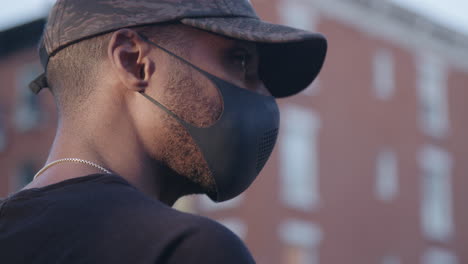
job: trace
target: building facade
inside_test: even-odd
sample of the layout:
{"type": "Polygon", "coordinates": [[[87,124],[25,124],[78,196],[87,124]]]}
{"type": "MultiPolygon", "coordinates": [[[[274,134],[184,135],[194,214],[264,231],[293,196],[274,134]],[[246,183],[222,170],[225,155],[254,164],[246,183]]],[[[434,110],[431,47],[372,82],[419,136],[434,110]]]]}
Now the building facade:
{"type": "MultiPolygon", "coordinates": [[[[204,197],[183,198],[176,206],[180,209],[209,216],[230,228],[245,241],[260,264],[335,264],[342,263],[365,264],[468,264],[468,254],[465,248],[468,242],[468,212],[463,205],[468,197],[462,186],[468,186],[468,142],[464,137],[468,132],[468,124],[465,120],[468,76],[468,37],[443,27],[426,18],[404,9],[388,1],[354,0],[252,0],[260,16],[266,20],[324,33],[329,38],[329,55],[322,73],[317,81],[299,96],[279,101],[282,117],[280,137],[272,157],[258,179],[248,191],[239,197],[221,204],[214,204],[204,197]]],[[[34,97],[25,86],[40,69],[33,42],[37,41],[43,21],[34,22],[0,33],[0,73],[2,84],[0,91],[0,196],[6,196],[27,183],[44,162],[55,131],[56,115],[52,97],[46,92],[34,97]]]]}

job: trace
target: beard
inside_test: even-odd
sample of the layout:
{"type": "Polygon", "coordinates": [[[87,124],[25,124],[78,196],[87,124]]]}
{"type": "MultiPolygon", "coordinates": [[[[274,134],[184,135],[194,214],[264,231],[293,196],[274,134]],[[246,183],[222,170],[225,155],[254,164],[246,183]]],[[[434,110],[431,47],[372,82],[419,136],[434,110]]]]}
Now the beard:
{"type": "MultiPolygon", "coordinates": [[[[196,127],[207,127],[215,123],[221,115],[223,110],[223,104],[221,98],[217,89],[205,76],[183,64],[173,60],[173,70],[167,80],[166,87],[167,94],[166,96],[166,107],[176,114],[179,118],[196,127]]],[[[169,115],[164,115],[164,122],[166,130],[165,144],[162,155],[163,163],[178,174],[193,183],[193,187],[187,190],[187,194],[200,193],[205,193],[210,195],[216,193],[216,184],[206,161],[201,151],[185,128],[175,119],[169,115]]]]}

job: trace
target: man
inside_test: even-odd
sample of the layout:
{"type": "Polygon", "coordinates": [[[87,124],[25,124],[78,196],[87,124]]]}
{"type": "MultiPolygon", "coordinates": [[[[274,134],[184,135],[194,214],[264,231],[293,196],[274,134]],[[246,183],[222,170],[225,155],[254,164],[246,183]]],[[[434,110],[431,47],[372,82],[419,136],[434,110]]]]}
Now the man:
{"type": "Polygon", "coordinates": [[[32,83],[31,88],[37,93],[43,88],[49,87],[56,101],[59,117],[57,134],[45,167],[37,173],[33,182],[0,203],[0,263],[254,263],[252,257],[241,241],[227,229],[208,219],[175,211],[170,208],[179,197],[191,194],[206,194],[215,201],[225,201],[238,195],[248,188],[265,164],[275,144],[279,123],[279,114],[275,99],[295,94],[307,87],[319,73],[325,58],[326,42],[322,35],[259,21],[248,0],[58,0],[51,12],[40,46],[40,58],[46,72],[32,83]]]}

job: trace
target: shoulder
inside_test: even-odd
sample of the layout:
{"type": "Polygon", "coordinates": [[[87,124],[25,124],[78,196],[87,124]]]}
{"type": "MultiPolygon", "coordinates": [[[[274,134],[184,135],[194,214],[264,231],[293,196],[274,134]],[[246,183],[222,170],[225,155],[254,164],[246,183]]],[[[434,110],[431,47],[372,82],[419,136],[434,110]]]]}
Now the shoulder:
{"type": "Polygon", "coordinates": [[[136,248],[145,249],[146,254],[152,255],[157,263],[254,263],[250,253],[242,241],[228,229],[215,221],[204,217],[181,212],[167,206],[159,201],[145,195],[129,185],[115,177],[105,177],[95,184],[90,184],[76,186],[73,192],[66,192],[59,200],[66,205],[59,207],[67,211],[67,218],[72,219],[81,219],[81,225],[88,227],[87,232],[109,238],[115,243],[130,243],[136,248]],[[104,183],[107,188],[102,188],[104,183]],[[85,218],[79,217],[86,214],[85,218]]]}
{"type": "Polygon", "coordinates": [[[215,221],[202,217],[190,215],[185,215],[192,220],[190,226],[178,240],[174,242],[173,247],[168,249],[166,253],[167,259],[167,263],[224,263],[228,264],[233,263],[255,263],[249,251],[242,241],[233,233],[228,229],[215,221]]]}
{"type": "MultiPolygon", "coordinates": [[[[218,263],[231,264],[255,263],[248,249],[238,236],[224,226],[215,221],[205,217],[182,212],[166,206],[156,201],[152,201],[144,206],[137,206],[132,209],[131,220],[126,220],[127,224],[132,221],[134,227],[133,230],[139,230],[144,232],[148,236],[150,244],[159,244],[155,263],[218,263]]],[[[128,216],[129,210],[125,210],[128,216]]]]}

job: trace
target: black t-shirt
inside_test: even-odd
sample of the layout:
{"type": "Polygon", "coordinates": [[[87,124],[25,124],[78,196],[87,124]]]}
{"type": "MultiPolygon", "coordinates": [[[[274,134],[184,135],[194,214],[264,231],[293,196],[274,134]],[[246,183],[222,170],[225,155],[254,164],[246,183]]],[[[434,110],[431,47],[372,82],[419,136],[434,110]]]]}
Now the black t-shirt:
{"type": "Polygon", "coordinates": [[[68,180],[41,188],[24,190],[0,202],[0,263],[4,264],[99,263],[127,264],[200,263],[255,263],[248,250],[237,236],[221,225],[209,219],[177,211],[145,195],[119,176],[97,174],[68,180]]]}

